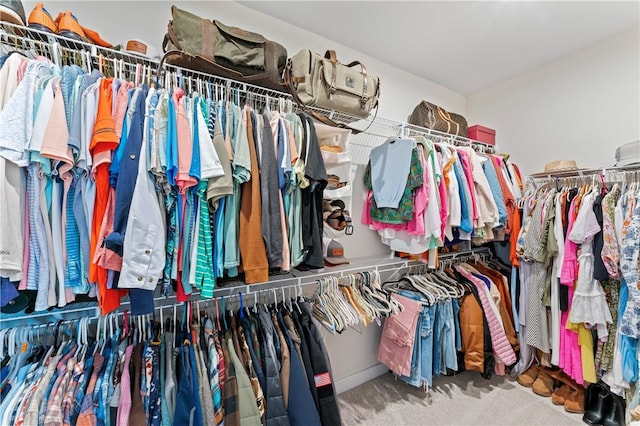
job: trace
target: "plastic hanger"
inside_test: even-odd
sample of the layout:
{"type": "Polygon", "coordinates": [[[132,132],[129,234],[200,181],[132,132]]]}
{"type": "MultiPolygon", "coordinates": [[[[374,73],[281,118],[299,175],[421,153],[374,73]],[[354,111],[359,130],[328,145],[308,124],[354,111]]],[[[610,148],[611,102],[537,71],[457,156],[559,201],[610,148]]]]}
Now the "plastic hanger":
{"type": "Polygon", "coordinates": [[[339,285],[337,277],[333,277],[334,295],[338,308],[344,317],[345,321],[348,325],[357,325],[360,321],[360,316],[358,312],[352,306],[345,297],[343,292],[339,290],[339,285]]]}
{"type": "Polygon", "coordinates": [[[239,297],[239,304],[240,304],[239,308],[238,315],[240,319],[244,318],[244,311],[243,313],[244,303],[242,293],[243,292],[240,292],[238,293],[239,297]]]}
{"type": "Polygon", "coordinates": [[[252,310],[254,314],[257,314],[258,312],[258,292],[254,292],[254,302],[252,310]]]}
{"type": "Polygon", "coordinates": [[[322,293],[323,307],[324,305],[326,311],[334,323],[334,327],[336,331],[340,332],[344,330],[345,324],[342,317],[340,313],[336,308],[331,294],[332,292],[332,288],[328,278],[324,278],[324,290],[322,293]]]}
{"type": "Polygon", "coordinates": [[[323,279],[318,280],[319,289],[319,293],[315,295],[316,302],[313,307],[313,311],[314,315],[326,329],[333,333],[337,332],[336,331],[336,322],[332,315],[329,312],[325,304],[324,297],[324,291],[323,279]]]}
{"type": "Polygon", "coordinates": [[[331,302],[331,305],[336,313],[336,317],[342,325],[342,329],[347,327],[356,323],[358,319],[354,317],[347,303],[344,299],[341,292],[338,291],[338,286],[335,281],[331,283],[331,291],[329,294],[331,302]]]}
{"type": "Polygon", "coordinates": [[[373,319],[379,316],[377,308],[369,303],[366,299],[362,294],[360,284],[362,279],[364,279],[363,275],[359,274],[351,274],[349,277],[354,298],[356,302],[365,312],[368,318],[367,318],[370,323],[373,319]]]}

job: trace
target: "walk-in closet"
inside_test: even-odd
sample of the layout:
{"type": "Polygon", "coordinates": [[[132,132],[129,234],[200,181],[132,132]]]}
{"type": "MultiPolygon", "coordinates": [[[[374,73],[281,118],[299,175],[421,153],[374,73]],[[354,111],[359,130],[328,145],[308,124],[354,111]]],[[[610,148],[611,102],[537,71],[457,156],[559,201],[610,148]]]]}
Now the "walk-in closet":
{"type": "Polygon", "coordinates": [[[411,1],[48,1],[0,0],[0,426],[265,426],[563,424],[620,426],[640,424],[640,381],[639,377],[640,297],[640,3],[636,1],[411,1]]]}

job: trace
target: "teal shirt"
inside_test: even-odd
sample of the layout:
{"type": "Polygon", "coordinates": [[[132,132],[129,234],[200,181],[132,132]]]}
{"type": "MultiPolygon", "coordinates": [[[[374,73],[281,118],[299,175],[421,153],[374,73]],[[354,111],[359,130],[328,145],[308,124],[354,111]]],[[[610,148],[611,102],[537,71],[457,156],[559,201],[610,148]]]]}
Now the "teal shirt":
{"type": "MultiPolygon", "coordinates": [[[[241,185],[237,178],[234,164],[233,194],[226,196],[224,219],[224,267],[227,271],[228,277],[234,277],[238,275],[238,267],[240,264],[240,256],[238,243],[239,227],[239,221],[241,194],[241,185]]],[[[227,103],[226,127],[228,132],[235,161],[236,148],[239,136],[240,128],[240,110],[235,104],[227,103]]]]}

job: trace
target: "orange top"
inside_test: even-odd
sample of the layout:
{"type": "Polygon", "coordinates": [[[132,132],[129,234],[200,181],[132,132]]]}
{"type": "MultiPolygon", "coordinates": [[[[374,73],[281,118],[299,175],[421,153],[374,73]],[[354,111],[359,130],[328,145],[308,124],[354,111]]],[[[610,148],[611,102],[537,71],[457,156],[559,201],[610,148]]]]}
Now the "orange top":
{"type": "MultiPolygon", "coordinates": [[[[239,239],[238,243],[242,262],[242,268],[245,274],[245,280],[247,284],[263,282],[268,281],[268,263],[265,245],[262,235],[262,211],[258,161],[253,136],[251,117],[247,117],[247,133],[249,141],[249,146],[251,166],[251,181],[242,184],[241,202],[239,224],[239,239]]],[[[243,114],[251,114],[246,109],[243,114]]]]}
{"type": "Polygon", "coordinates": [[[512,226],[510,237],[510,260],[513,267],[519,267],[519,263],[517,254],[516,250],[518,238],[521,226],[521,221],[520,214],[518,208],[514,208],[511,220],[512,226]]]}
{"type": "MultiPolygon", "coordinates": [[[[90,151],[94,159],[93,173],[95,180],[96,191],[91,233],[90,250],[90,258],[94,259],[97,246],[103,242],[99,240],[101,227],[107,208],[110,196],[109,173],[110,151],[117,148],[119,140],[115,132],[115,127],[112,115],[112,79],[103,78],[100,83],[100,87],[96,121],[90,146],[90,151]],[[97,165],[95,160],[97,155],[100,159],[97,165]]],[[[98,301],[103,315],[117,309],[120,304],[120,298],[125,295],[127,291],[107,288],[107,270],[91,261],[89,271],[89,281],[97,284],[98,301]]]]}

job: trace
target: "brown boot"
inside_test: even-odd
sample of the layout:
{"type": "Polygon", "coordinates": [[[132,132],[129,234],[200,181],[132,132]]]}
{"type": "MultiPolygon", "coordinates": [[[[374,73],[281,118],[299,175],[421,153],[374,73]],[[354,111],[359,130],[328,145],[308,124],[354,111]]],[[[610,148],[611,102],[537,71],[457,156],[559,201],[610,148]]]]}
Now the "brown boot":
{"type": "Polygon", "coordinates": [[[635,408],[630,411],[630,414],[633,419],[637,421],[639,421],[640,419],[640,406],[636,406],[635,408]]]}
{"type": "Polygon", "coordinates": [[[573,413],[580,414],[584,413],[584,406],[585,392],[584,388],[580,388],[572,390],[572,391],[565,401],[564,407],[567,412],[573,413]]]}
{"type": "Polygon", "coordinates": [[[517,376],[517,382],[525,387],[531,387],[536,380],[538,376],[538,368],[536,365],[532,365],[530,368],[523,373],[517,376]]]}
{"type": "Polygon", "coordinates": [[[540,370],[536,380],[533,384],[532,387],[533,392],[540,396],[549,397],[552,395],[554,387],[554,379],[550,376],[543,370],[540,370]]]}
{"type": "Polygon", "coordinates": [[[552,403],[555,405],[564,405],[568,396],[569,396],[573,388],[563,383],[559,388],[554,391],[551,397],[552,403]]]}

